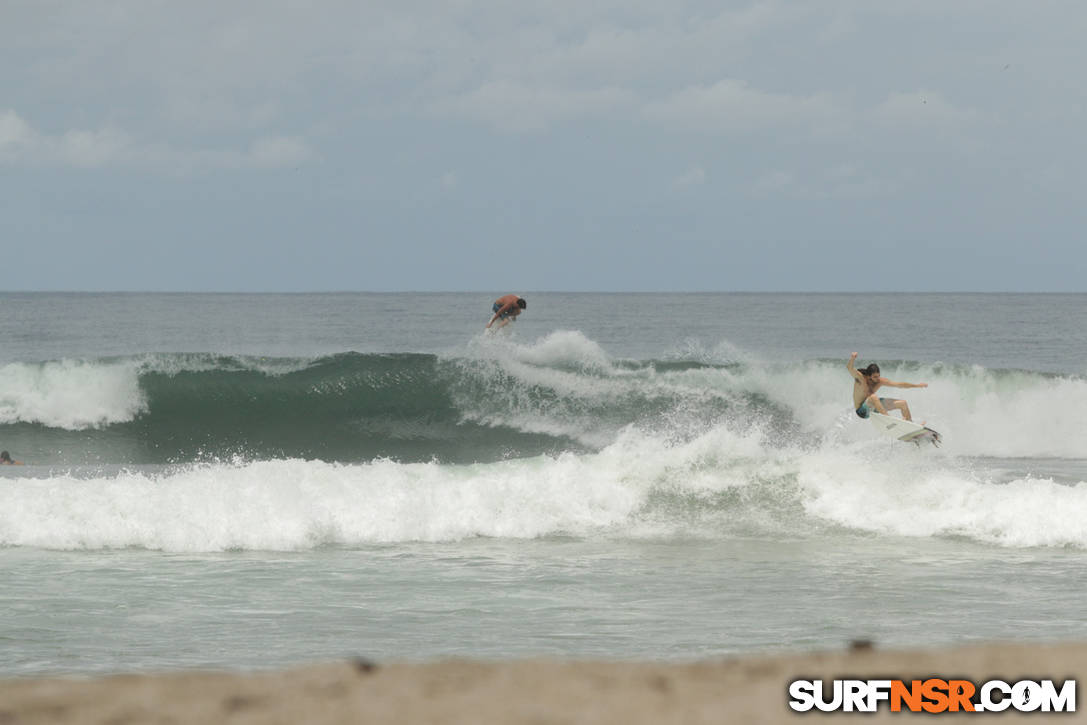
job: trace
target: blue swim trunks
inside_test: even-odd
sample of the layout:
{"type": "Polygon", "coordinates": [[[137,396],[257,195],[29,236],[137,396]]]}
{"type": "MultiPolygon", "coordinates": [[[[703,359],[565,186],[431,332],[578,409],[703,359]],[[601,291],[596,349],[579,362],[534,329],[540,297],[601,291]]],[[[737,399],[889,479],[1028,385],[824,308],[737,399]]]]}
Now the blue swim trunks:
{"type": "MultiPolygon", "coordinates": [[[[867,419],[869,416],[871,411],[868,404],[867,399],[855,411],[858,416],[863,419],[867,419]]],[[[879,399],[885,410],[889,410],[892,408],[895,401],[894,399],[880,397],[879,399]]]]}
{"type": "MultiPolygon", "coordinates": [[[[495,302],[492,307],[492,312],[496,313],[500,310],[502,306],[499,302],[495,302]]],[[[510,317],[510,310],[508,310],[499,315],[499,319],[505,320],[510,317]]]]}

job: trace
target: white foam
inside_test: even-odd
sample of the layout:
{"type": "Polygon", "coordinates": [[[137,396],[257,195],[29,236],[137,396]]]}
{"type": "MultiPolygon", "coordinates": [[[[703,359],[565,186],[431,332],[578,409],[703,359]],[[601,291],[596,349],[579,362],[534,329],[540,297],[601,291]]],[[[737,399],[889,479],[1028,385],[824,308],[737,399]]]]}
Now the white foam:
{"type": "MultiPolygon", "coordinates": [[[[600,448],[614,442],[618,431],[645,412],[643,406],[661,402],[667,410],[659,422],[672,425],[698,404],[730,397],[737,391],[737,378],[731,371],[712,368],[659,372],[651,366],[632,368],[611,364],[598,346],[577,333],[561,332],[526,347],[507,342],[486,347],[474,357],[454,359],[464,377],[476,379],[486,394],[481,397],[477,388],[469,388],[468,394],[454,397],[466,420],[528,432],[570,437],[590,447],[600,448]]],[[[701,428],[701,421],[692,421],[701,428]]]]}
{"type": "Polygon", "coordinates": [[[738,362],[757,363],[757,358],[751,353],[726,340],[721,341],[711,348],[707,348],[703,341],[695,338],[689,338],[663,356],[664,360],[694,362],[712,365],[718,365],[738,362]]]}
{"type": "Polygon", "coordinates": [[[127,422],[148,411],[148,403],[139,383],[140,374],[157,373],[172,376],[185,372],[205,372],[219,370],[251,370],[271,376],[282,375],[309,367],[313,360],[248,357],[224,358],[213,354],[148,354],[112,360],[94,360],[68,359],[38,363],[10,363],[0,367],[0,424],[33,423],[61,429],[80,430],[127,422]]]}
{"type": "Polygon", "coordinates": [[[138,364],[141,372],[150,373],[159,373],[169,376],[175,376],[181,373],[222,371],[233,372],[250,371],[259,372],[270,377],[276,377],[307,369],[316,361],[312,358],[279,358],[275,357],[238,355],[234,356],[217,355],[206,353],[171,353],[165,354],[145,353],[131,359],[138,364]]]}
{"type": "Polygon", "coordinates": [[[1005,483],[953,459],[938,457],[890,441],[867,447],[821,452],[804,461],[797,478],[805,491],[805,507],[810,514],[847,527],[883,534],[915,537],[960,536],[987,543],[1013,547],[1064,546],[1087,548],[1087,481],[1065,486],[1047,478],[1021,478],[1005,483]]]}
{"type": "Polygon", "coordinates": [[[11,363],[0,368],[0,423],[26,422],[73,430],[102,426],[130,420],[147,409],[138,379],[139,364],[134,361],[107,363],[76,360],[64,360],[37,364],[11,363]]]}
{"type": "Polygon", "coordinates": [[[458,357],[465,355],[470,358],[478,359],[515,361],[534,366],[565,369],[606,371],[612,369],[612,361],[602,347],[579,331],[569,330],[556,330],[537,340],[526,344],[511,338],[498,337],[483,333],[472,339],[466,349],[455,352],[458,357]]]}
{"type": "Polygon", "coordinates": [[[523,538],[563,534],[581,536],[633,532],[636,522],[645,532],[674,533],[637,518],[653,489],[716,490],[737,483],[718,480],[713,467],[722,456],[758,456],[759,439],[736,437],[721,428],[710,437],[673,447],[630,429],[601,454],[545,456],[475,465],[404,464],[382,459],[356,466],[294,460],[202,465],[163,471],[133,471],[87,479],[65,474],[41,478],[0,479],[0,545],[69,549],[137,547],[175,551],[294,550],[326,545],[410,541],[453,541],[476,536],[523,538]]]}
{"type": "MultiPolygon", "coordinates": [[[[874,432],[852,414],[852,384],[844,363],[815,362],[773,366],[749,359],[743,368],[700,368],[659,372],[649,365],[633,369],[610,362],[598,346],[578,333],[559,332],[527,346],[505,341],[487,347],[471,360],[493,366],[482,374],[494,378],[489,390],[501,397],[483,401],[459,400],[467,419],[539,433],[569,436],[596,448],[613,441],[616,429],[584,415],[585,409],[621,409],[632,400],[674,399],[675,411],[697,410],[700,404],[758,394],[786,412],[809,434],[850,442],[874,438],[874,432]],[[554,393],[545,402],[532,393],[538,388],[554,393]]],[[[1027,372],[991,371],[984,368],[950,368],[940,365],[903,367],[885,364],[884,376],[893,380],[928,383],[928,388],[882,388],[880,395],[907,400],[915,420],[923,421],[943,434],[946,450],[958,456],[1087,458],[1087,381],[1079,378],[1062,378],[1027,372]]],[[[700,358],[737,355],[724,344],[713,354],[699,353],[700,358]]]]}
{"type": "Polygon", "coordinates": [[[943,380],[932,391],[932,416],[939,418],[946,438],[954,442],[951,452],[979,456],[1087,458],[1087,381],[1082,379],[1047,377],[1027,373],[996,376],[980,367],[943,380]]]}
{"type": "Polygon", "coordinates": [[[560,531],[580,532],[621,521],[639,501],[613,477],[592,475],[576,457],[567,455],[551,459],[534,459],[484,466],[448,467],[435,464],[400,464],[388,461],[349,466],[295,460],[197,467],[168,474],[124,473],[113,478],[82,480],[67,476],[6,481],[0,488],[0,544],[65,549],[136,547],[174,551],[216,551],[234,549],[297,550],[328,544],[400,541],[444,541],[476,536],[527,538],[560,531]]]}
{"type": "Polygon", "coordinates": [[[296,550],[322,546],[411,541],[455,541],[470,537],[532,538],[551,535],[645,537],[816,535],[829,524],[893,536],[960,536],[1000,546],[1087,546],[1087,482],[1064,486],[1049,479],[1017,478],[1006,484],[954,457],[883,440],[827,443],[820,447],[782,447],[773,432],[754,427],[736,432],[721,424],[696,437],[679,440],[630,428],[597,454],[566,454],[470,465],[404,464],[383,459],[354,466],[296,460],[202,465],[165,470],[129,471],[87,479],[64,474],[42,478],[0,478],[0,545],[70,549],[141,547],[171,551],[296,550]]]}
{"type": "MultiPolygon", "coordinates": [[[[943,435],[945,451],[958,455],[1002,457],[1054,457],[1087,458],[1087,383],[1084,379],[1051,377],[1035,373],[994,372],[981,367],[948,370],[939,365],[904,370],[891,367],[882,371],[884,377],[904,382],[928,382],[928,388],[881,388],[880,396],[905,399],[915,420],[924,421],[943,435]]],[[[750,368],[741,384],[746,389],[761,392],[775,402],[790,409],[795,419],[811,432],[829,432],[851,442],[873,438],[873,432],[852,413],[852,381],[843,362],[841,367],[824,363],[812,363],[788,369],[750,368]]]]}

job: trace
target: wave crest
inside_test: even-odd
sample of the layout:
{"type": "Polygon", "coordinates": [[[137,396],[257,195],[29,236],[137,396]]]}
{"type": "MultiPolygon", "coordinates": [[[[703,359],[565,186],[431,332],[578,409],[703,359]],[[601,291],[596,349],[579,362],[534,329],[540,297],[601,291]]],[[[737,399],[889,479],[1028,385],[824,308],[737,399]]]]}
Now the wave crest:
{"type": "MultiPolygon", "coordinates": [[[[529,345],[482,337],[453,355],[347,353],[310,359],[247,358],[201,354],[160,354],[118,359],[12,363],[0,368],[0,430],[5,446],[26,459],[52,463],[176,463],[243,456],[248,459],[299,458],[360,462],[385,457],[405,462],[475,462],[558,453],[602,451],[630,427],[673,443],[692,439],[717,426],[739,433],[757,429],[770,432],[771,450],[782,445],[841,446],[873,439],[870,427],[858,424],[850,409],[850,379],[839,360],[774,365],[709,359],[612,360],[597,343],[574,331],[560,331],[529,345]]],[[[908,400],[916,418],[941,431],[948,453],[967,456],[1087,458],[1087,420],[1078,412],[1087,406],[1087,380],[1039,373],[885,361],[886,377],[930,383],[926,390],[888,390],[908,400]]]]}

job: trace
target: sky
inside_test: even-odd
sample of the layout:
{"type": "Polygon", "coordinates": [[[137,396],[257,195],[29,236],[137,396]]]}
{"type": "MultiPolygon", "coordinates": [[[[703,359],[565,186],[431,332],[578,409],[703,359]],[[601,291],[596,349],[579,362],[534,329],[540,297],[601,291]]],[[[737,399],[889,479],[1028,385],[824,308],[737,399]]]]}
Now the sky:
{"type": "Polygon", "coordinates": [[[794,2],[416,0],[212,2],[201,0],[0,0],[0,255],[4,290],[263,291],[1085,291],[1087,174],[1086,4],[1071,1],[957,0],[794,2]]]}

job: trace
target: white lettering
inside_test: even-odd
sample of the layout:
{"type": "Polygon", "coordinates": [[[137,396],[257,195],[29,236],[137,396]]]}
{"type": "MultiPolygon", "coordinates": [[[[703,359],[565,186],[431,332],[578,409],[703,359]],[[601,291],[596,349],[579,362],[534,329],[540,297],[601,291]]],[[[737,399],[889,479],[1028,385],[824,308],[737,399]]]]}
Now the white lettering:
{"type": "Polygon", "coordinates": [[[1046,712],[1054,711],[1059,712],[1076,712],[1076,680],[1069,680],[1064,682],[1061,689],[1058,693],[1052,680],[1043,680],[1041,684],[1043,703],[1042,709],[1046,712]]]}
{"type": "Polygon", "coordinates": [[[879,701],[889,701],[890,697],[891,680],[868,680],[869,688],[867,703],[867,712],[875,712],[878,708],[879,701]]]}
{"type": "Polygon", "coordinates": [[[818,687],[815,705],[820,710],[826,712],[833,712],[841,707],[843,700],[843,682],[840,680],[834,680],[832,690],[833,694],[832,698],[829,702],[824,699],[825,689],[821,680],[814,681],[818,687]]]}
{"type": "Polygon", "coordinates": [[[1022,712],[1029,712],[1037,710],[1041,705],[1041,688],[1036,682],[1025,680],[1016,683],[1012,688],[1012,692],[1011,697],[1013,706],[1018,710],[1022,712]]]}
{"type": "Polygon", "coordinates": [[[991,680],[983,685],[980,691],[980,704],[976,706],[976,711],[991,711],[998,712],[1006,710],[1011,704],[1010,696],[1012,689],[1008,683],[1000,680],[991,680]],[[1001,692],[1001,698],[998,700],[993,700],[993,691],[1001,692]]]}
{"type": "Polygon", "coordinates": [[[866,697],[868,689],[866,682],[859,680],[847,680],[844,684],[845,688],[844,697],[844,711],[849,712],[858,711],[862,712],[869,711],[866,706],[866,697]]]}
{"type": "Polygon", "coordinates": [[[808,680],[797,680],[790,683],[789,692],[791,698],[789,705],[794,711],[803,712],[809,711],[815,705],[815,684],[808,680]]]}

